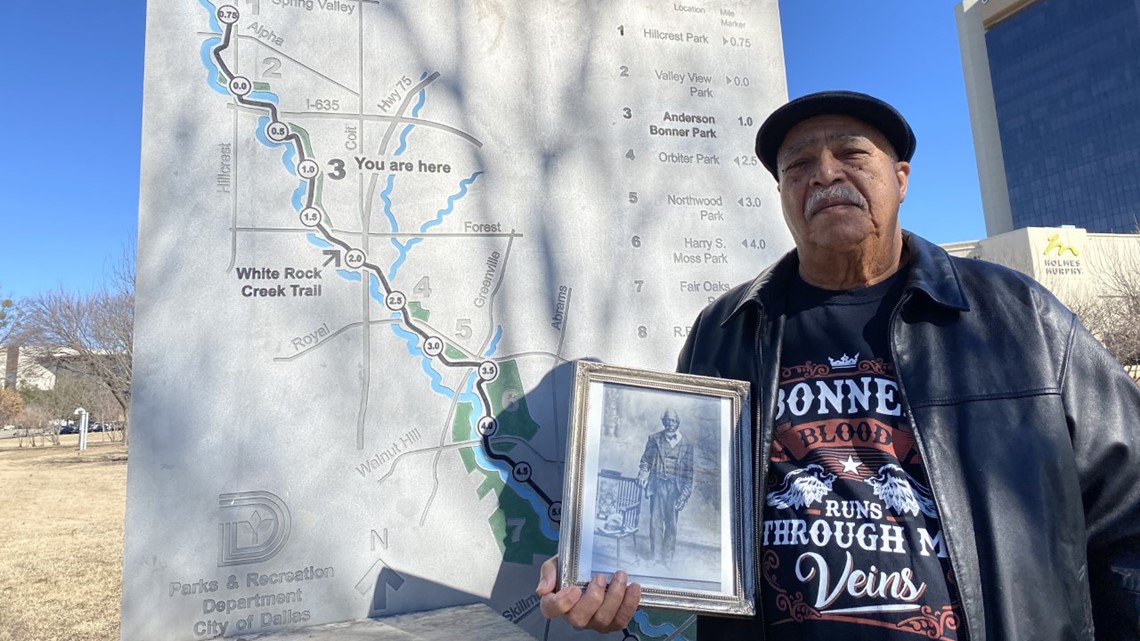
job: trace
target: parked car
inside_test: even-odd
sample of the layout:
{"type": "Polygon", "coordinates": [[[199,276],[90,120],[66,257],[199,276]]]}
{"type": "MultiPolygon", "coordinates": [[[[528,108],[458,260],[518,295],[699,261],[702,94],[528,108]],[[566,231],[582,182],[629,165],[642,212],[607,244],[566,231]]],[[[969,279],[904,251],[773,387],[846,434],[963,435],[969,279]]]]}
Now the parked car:
{"type": "Polygon", "coordinates": [[[65,425],[59,428],[59,435],[75,434],[79,431],[77,426],[71,425],[65,425]]]}

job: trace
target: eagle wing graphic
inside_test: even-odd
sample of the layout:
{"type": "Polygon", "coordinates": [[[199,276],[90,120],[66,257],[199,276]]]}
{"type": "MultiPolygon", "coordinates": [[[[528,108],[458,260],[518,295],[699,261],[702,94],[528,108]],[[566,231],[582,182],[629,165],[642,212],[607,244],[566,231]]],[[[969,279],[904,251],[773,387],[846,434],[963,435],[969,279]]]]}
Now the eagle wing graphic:
{"type": "Polygon", "coordinates": [[[811,464],[803,468],[794,470],[786,474],[781,486],[769,493],[766,499],[767,504],[780,509],[810,507],[813,503],[821,501],[824,496],[831,492],[836,476],[817,464],[811,464]]]}
{"type": "Polygon", "coordinates": [[[930,518],[939,519],[931,491],[912,477],[897,464],[886,464],[879,468],[878,473],[864,481],[872,487],[875,495],[883,501],[884,505],[900,515],[906,513],[917,516],[920,512],[930,518]]]}

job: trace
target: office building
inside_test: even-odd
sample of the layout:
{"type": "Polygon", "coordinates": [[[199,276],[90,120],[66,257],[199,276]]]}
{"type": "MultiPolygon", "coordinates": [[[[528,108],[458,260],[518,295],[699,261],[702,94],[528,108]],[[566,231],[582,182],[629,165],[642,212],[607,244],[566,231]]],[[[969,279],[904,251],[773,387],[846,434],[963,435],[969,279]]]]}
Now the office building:
{"type": "Polygon", "coordinates": [[[1133,0],[965,0],[956,10],[962,57],[988,236],[1026,227],[1078,226],[1094,233],[1133,233],[1140,224],[1140,72],[1140,6],[1133,0]]]}

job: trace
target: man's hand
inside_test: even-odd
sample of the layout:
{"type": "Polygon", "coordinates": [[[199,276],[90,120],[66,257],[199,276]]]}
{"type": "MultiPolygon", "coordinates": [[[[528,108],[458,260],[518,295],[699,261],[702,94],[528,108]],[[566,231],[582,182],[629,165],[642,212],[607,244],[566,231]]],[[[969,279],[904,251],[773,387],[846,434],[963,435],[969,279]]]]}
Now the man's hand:
{"type": "Polygon", "coordinates": [[[548,559],[541,567],[540,580],[535,593],[541,597],[540,608],[543,615],[548,618],[562,617],[571,625],[578,629],[586,628],[600,632],[611,632],[621,630],[627,626],[639,604],[641,589],[637,583],[627,585],[627,574],[620,570],[614,573],[612,581],[607,590],[603,575],[596,575],[584,591],[576,587],[557,591],[557,556],[548,559]]]}

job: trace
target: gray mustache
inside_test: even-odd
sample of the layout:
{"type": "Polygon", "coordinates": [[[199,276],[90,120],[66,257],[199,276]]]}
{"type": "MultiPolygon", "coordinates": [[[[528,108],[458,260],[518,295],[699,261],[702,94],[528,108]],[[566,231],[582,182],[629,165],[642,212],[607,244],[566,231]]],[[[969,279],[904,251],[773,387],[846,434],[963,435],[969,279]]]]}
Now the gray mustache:
{"type": "Polygon", "coordinates": [[[832,185],[810,194],[805,205],[805,212],[810,216],[821,208],[838,204],[850,204],[866,210],[865,201],[860,193],[850,185],[840,183],[832,185]]]}

